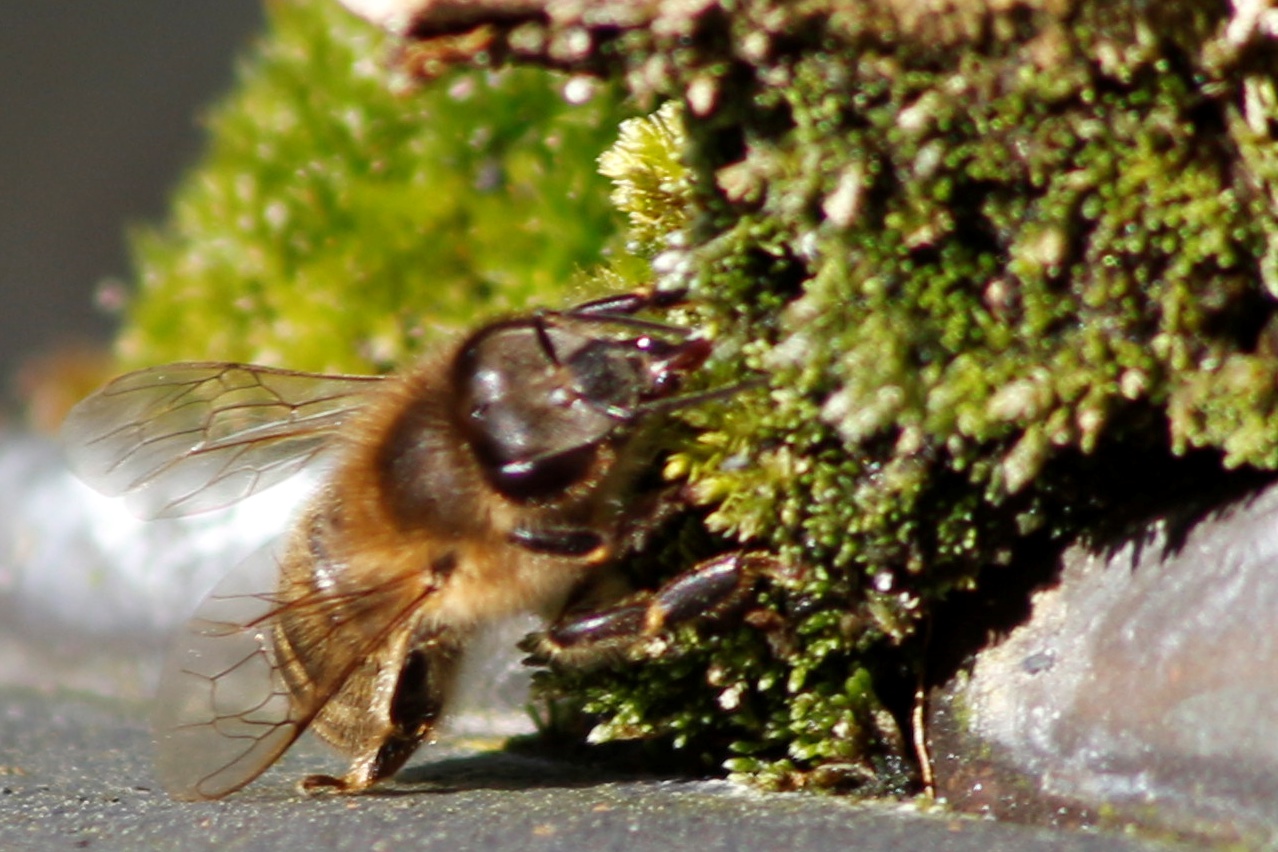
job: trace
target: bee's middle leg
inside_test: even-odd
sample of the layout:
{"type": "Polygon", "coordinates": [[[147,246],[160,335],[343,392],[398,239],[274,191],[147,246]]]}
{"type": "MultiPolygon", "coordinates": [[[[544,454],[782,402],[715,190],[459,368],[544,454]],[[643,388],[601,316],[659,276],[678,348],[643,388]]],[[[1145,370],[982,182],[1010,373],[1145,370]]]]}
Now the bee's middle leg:
{"type": "Polygon", "coordinates": [[[772,562],[772,558],[738,551],[709,560],[651,592],[639,593],[613,606],[585,611],[571,608],[552,623],[529,648],[537,657],[571,666],[587,666],[683,625],[717,620],[738,609],[745,601],[757,578],[772,562]]]}

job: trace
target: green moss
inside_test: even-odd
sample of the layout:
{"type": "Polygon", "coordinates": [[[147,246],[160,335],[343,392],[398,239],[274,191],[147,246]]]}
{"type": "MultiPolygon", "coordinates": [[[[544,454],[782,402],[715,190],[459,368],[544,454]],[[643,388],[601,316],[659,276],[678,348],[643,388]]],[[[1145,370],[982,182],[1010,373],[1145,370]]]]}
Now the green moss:
{"type": "Polygon", "coordinates": [[[671,101],[650,117],[630,119],[621,124],[618,141],[599,157],[599,172],[613,181],[612,204],[627,215],[629,247],[634,253],[651,256],[668,247],[664,241],[686,230],[691,209],[690,177],[680,158],[683,146],[683,139],[677,105],[671,101]]]}
{"type": "Polygon", "coordinates": [[[535,69],[461,70],[425,86],[412,85],[395,77],[391,43],[333,3],[270,3],[270,31],[240,65],[236,90],[209,114],[210,149],[179,190],[170,222],[135,236],[140,283],[119,350],[129,366],[192,358],[246,360],[307,369],[369,372],[402,363],[446,328],[468,327],[487,312],[516,310],[532,300],[557,306],[572,299],[581,267],[598,261],[618,225],[607,201],[607,182],[596,172],[595,158],[615,137],[624,112],[616,92],[603,84],[589,104],[572,105],[560,94],[567,78],[535,69]]]}
{"type": "MultiPolygon", "coordinates": [[[[748,711],[708,713],[705,734],[731,732],[732,767],[770,782],[849,763],[882,770],[903,750],[881,712],[911,692],[889,672],[919,666],[918,631],[936,604],[998,566],[1014,567],[1029,543],[1062,545],[1166,504],[1194,499],[1203,481],[1179,479],[1177,458],[1200,448],[1218,456],[1218,467],[1278,467],[1278,357],[1271,341],[1275,245],[1273,58],[1242,51],[1226,75],[1219,66],[1226,7],[1083,3],[1066,19],[1043,7],[1021,20],[961,5],[949,23],[944,44],[879,19],[875,3],[794,6],[722,3],[723,16],[704,19],[697,51],[677,50],[648,34],[636,35],[624,55],[641,64],[654,52],[671,63],[662,91],[693,103],[682,147],[693,190],[685,227],[664,241],[684,248],[667,279],[690,284],[721,347],[770,378],[770,392],[743,394],[727,415],[712,408],[686,417],[702,434],[671,457],[667,473],[687,478],[713,532],[781,556],[792,569],[767,584],[751,622],[786,625],[750,647],[703,635],[685,680],[651,688],[648,671],[596,675],[585,688],[602,736],[673,729],[690,741],[689,722],[669,723],[656,709],[667,690],[694,703],[727,689],[750,697],[748,711]],[[771,50],[733,52],[766,21],[771,50]],[[708,75],[724,82],[709,109],[692,94],[708,75]]],[[[635,155],[662,169],[672,155],[635,155]]]]}

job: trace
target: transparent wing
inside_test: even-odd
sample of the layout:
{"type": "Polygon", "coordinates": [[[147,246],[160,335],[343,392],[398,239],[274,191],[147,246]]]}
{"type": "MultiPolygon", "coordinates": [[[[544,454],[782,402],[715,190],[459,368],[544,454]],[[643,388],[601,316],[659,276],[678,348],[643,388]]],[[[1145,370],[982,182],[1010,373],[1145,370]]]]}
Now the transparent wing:
{"type": "Polygon", "coordinates": [[[174,517],[226,506],[291,476],[324,450],[331,436],[380,384],[381,377],[313,374],[233,363],[192,362],[146,369],[120,376],[78,404],[63,421],[62,434],[68,462],[77,475],[106,495],[123,495],[131,510],[142,517],[174,517]]]}
{"type": "Polygon", "coordinates": [[[161,672],[153,720],[157,743],[155,769],[162,786],[176,798],[187,800],[217,799],[246,784],[272,764],[304,730],[305,720],[292,698],[274,656],[268,621],[279,605],[261,589],[274,589],[279,568],[275,546],[261,548],[236,568],[204,600],[169,655],[161,672]]]}
{"type": "Polygon", "coordinates": [[[155,767],[160,782],[174,798],[193,801],[220,798],[251,782],[281,756],[363,664],[379,655],[436,589],[435,580],[419,569],[379,573],[371,584],[354,578],[371,574],[351,571],[342,563],[294,566],[294,571],[281,570],[286,558],[278,546],[262,547],[233,570],[204,600],[174,645],[162,669],[153,720],[157,744],[155,767]],[[274,627],[287,619],[292,647],[280,647],[274,627]]]}

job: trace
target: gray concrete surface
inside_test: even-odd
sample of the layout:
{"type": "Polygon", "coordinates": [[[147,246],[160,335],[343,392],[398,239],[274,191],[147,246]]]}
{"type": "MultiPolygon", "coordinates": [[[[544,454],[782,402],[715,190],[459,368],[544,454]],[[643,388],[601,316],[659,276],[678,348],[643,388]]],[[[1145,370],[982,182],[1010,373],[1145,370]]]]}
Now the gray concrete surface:
{"type": "Polygon", "coordinates": [[[258,782],[226,800],[207,803],[175,803],[153,785],[148,762],[149,738],[139,704],[63,691],[0,687],[0,848],[8,850],[86,848],[96,850],[178,849],[261,850],[280,849],[565,850],[807,850],[845,848],[863,850],[1082,851],[1141,852],[1177,848],[1154,841],[1112,835],[1070,834],[936,813],[897,803],[860,805],[829,797],[757,794],[724,783],[614,777],[572,764],[470,749],[455,743],[427,749],[391,788],[355,797],[301,797],[292,784],[302,773],[334,768],[318,746],[298,748],[258,782]]]}

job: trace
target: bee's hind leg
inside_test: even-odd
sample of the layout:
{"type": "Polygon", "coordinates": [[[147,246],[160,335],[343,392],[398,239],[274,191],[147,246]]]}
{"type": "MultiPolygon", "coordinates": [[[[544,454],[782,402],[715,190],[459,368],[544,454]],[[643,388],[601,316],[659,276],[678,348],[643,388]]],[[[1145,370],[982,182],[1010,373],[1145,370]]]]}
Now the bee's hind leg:
{"type": "Polygon", "coordinates": [[[320,774],[307,776],[299,784],[304,793],[359,793],[396,774],[423,742],[430,741],[455,679],[456,665],[467,636],[439,630],[400,636],[400,644],[378,659],[375,671],[358,670],[344,688],[352,692],[337,694],[348,699],[345,703],[332,705],[331,716],[318,718],[316,732],[350,758],[350,767],[342,777],[320,774]]]}
{"type": "Polygon", "coordinates": [[[339,777],[325,774],[314,774],[304,777],[298,784],[300,791],[308,795],[325,793],[348,794],[361,792],[394,775],[417,749],[423,737],[400,737],[390,737],[376,747],[356,756],[350,768],[345,775],[339,777]]]}
{"type": "Polygon", "coordinates": [[[533,660],[584,668],[613,657],[682,625],[719,620],[741,608],[759,576],[770,571],[776,565],[773,557],[757,553],[733,552],[710,560],[679,576],[653,591],[636,594],[614,606],[584,611],[571,609],[521,647],[533,654],[533,660]]]}

